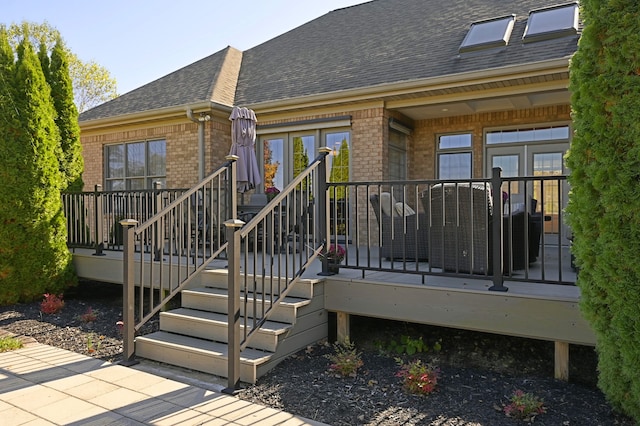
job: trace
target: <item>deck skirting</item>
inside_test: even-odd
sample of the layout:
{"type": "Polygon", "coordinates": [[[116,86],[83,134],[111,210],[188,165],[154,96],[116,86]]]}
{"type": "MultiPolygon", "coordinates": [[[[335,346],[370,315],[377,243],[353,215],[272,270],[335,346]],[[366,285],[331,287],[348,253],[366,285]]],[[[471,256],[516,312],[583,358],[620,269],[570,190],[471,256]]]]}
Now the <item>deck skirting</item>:
{"type": "Polygon", "coordinates": [[[551,341],[555,341],[555,374],[558,379],[568,379],[568,344],[595,346],[596,338],[592,329],[579,310],[579,297],[556,294],[563,289],[554,289],[552,285],[540,284],[542,290],[538,289],[537,294],[525,294],[520,291],[494,292],[478,288],[448,288],[426,285],[384,283],[357,279],[343,279],[331,277],[325,282],[325,309],[337,313],[337,323],[338,339],[349,337],[349,315],[356,315],[463,329],[551,341]]]}

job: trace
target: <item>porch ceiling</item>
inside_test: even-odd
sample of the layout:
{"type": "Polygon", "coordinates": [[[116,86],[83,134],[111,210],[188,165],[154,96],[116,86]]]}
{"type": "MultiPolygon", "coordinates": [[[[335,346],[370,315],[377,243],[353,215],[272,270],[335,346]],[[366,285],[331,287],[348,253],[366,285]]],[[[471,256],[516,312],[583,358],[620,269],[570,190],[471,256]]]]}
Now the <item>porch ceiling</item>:
{"type": "Polygon", "coordinates": [[[505,111],[562,104],[568,104],[570,100],[570,93],[568,89],[568,71],[552,75],[497,81],[472,85],[463,85],[391,97],[386,99],[387,108],[395,110],[414,120],[419,120],[500,111],[505,111]]]}
{"type": "Polygon", "coordinates": [[[414,120],[420,120],[489,112],[514,110],[562,104],[566,104],[570,102],[570,94],[567,89],[554,91],[481,99],[446,102],[405,107],[391,108],[414,120]]]}

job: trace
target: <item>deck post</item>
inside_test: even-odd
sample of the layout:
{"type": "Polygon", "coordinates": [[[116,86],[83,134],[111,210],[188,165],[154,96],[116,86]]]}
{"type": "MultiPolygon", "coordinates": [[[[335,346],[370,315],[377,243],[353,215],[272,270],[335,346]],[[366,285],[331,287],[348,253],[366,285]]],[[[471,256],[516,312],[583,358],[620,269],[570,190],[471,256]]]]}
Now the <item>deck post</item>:
{"type": "Polygon", "coordinates": [[[554,372],[555,378],[564,381],[568,381],[569,377],[569,343],[560,341],[555,341],[554,372]]]}
{"type": "Polygon", "coordinates": [[[103,207],[102,198],[100,195],[103,186],[97,183],[94,187],[94,212],[95,244],[95,252],[92,254],[95,256],[104,256],[106,255],[103,251],[104,246],[103,231],[103,207]]]}
{"type": "Polygon", "coordinates": [[[337,334],[336,338],[339,343],[344,343],[350,340],[350,314],[343,312],[336,312],[336,316],[337,334]]]}
{"type": "Polygon", "coordinates": [[[498,291],[505,292],[509,289],[504,286],[503,269],[503,203],[501,187],[502,186],[501,171],[500,167],[494,167],[492,170],[491,184],[492,188],[492,235],[488,238],[492,238],[493,245],[492,250],[493,285],[488,289],[491,291],[498,291]]]}
{"type": "Polygon", "coordinates": [[[228,266],[228,305],[227,309],[228,321],[228,341],[228,370],[227,374],[228,380],[227,388],[223,389],[224,393],[233,395],[239,390],[240,380],[240,349],[241,343],[240,320],[240,268],[241,244],[239,231],[245,223],[237,218],[237,195],[236,191],[237,185],[237,156],[229,155],[225,158],[230,162],[228,181],[228,213],[232,216],[224,224],[226,228],[226,237],[228,244],[227,252],[228,266]]]}
{"type": "MultiPolygon", "coordinates": [[[[155,226],[155,231],[153,237],[155,241],[153,242],[155,243],[153,248],[154,258],[155,261],[161,261],[164,249],[164,245],[163,226],[155,226]]],[[[159,181],[153,181],[153,189],[155,194],[154,201],[154,209],[150,212],[149,217],[154,215],[163,209],[162,202],[162,192],[161,194],[162,183],[159,181]]]]}
{"type": "Polygon", "coordinates": [[[235,155],[229,154],[225,158],[229,163],[227,180],[228,184],[227,189],[227,211],[228,217],[233,219],[237,218],[237,161],[239,157],[235,155]]]}
{"type": "Polygon", "coordinates": [[[135,315],[134,311],[135,299],[134,264],[134,251],[135,253],[134,238],[135,226],[139,222],[133,219],[126,219],[119,222],[123,229],[124,244],[123,261],[123,346],[123,358],[120,364],[127,366],[138,364],[134,359],[135,355],[134,339],[135,337],[135,315]]]}
{"type": "Polygon", "coordinates": [[[226,230],[226,235],[228,243],[228,339],[228,381],[227,388],[223,389],[223,393],[234,394],[239,390],[240,378],[240,356],[241,336],[240,320],[241,316],[240,307],[240,285],[241,281],[240,272],[240,257],[241,253],[240,230],[245,223],[238,219],[230,219],[224,223],[226,230]]]}
{"type": "MultiPolygon", "coordinates": [[[[326,254],[329,249],[331,238],[329,234],[330,227],[329,194],[327,182],[330,175],[329,164],[326,160],[328,155],[333,150],[329,147],[323,147],[319,149],[320,154],[324,154],[322,159],[323,164],[318,167],[318,201],[317,205],[318,231],[318,238],[324,245],[321,253],[326,254]]],[[[322,269],[318,275],[325,276],[335,275],[329,271],[327,256],[321,259],[322,269]]]]}

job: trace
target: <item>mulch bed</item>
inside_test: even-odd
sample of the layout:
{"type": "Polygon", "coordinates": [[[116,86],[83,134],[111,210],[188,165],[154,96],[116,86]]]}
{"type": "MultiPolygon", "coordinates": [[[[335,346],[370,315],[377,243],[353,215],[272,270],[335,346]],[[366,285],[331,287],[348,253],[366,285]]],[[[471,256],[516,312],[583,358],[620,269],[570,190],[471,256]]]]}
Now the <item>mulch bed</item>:
{"type": "MultiPolygon", "coordinates": [[[[352,338],[364,362],[355,377],[338,377],[328,369],[333,346],[323,341],[306,349],[283,361],[255,385],[246,385],[238,397],[332,425],[498,425],[516,425],[524,422],[507,417],[502,410],[515,390],[529,392],[544,400],[546,412],[532,419],[535,425],[635,425],[632,420],[614,412],[597,387],[597,357],[594,348],[570,345],[570,383],[553,379],[553,343],[526,339],[436,327],[354,317],[352,321],[352,338]],[[396,374],[399,369],[397,357],[405,363],[418,358],[439,368],[440,376],[436,390],[430,396],[417,396],[407,393],[396,374]],[[390,353],[392,342],[399,342],[402,335],[415,339],[422,338],[428,350],[411,356],[390,353]],[[434,350],[437,341],[441,347],[439,351],[434,350]]],[[[119,285],[85,282],[65,294],[65,307],[57,314],[41,314],[39,302],[0,307],[0,329],[21,336],[33,338],[39,342],[117,363],[122,357],[122,339],[116,323],[122,319],[122,289],[119,285]],[[83,321],[82,317],[90,307],[97,319],[90,322],[83,321]]],[[[145,327],[144,332],[156,330],[159,322],[156,317],[145,327]]]]}

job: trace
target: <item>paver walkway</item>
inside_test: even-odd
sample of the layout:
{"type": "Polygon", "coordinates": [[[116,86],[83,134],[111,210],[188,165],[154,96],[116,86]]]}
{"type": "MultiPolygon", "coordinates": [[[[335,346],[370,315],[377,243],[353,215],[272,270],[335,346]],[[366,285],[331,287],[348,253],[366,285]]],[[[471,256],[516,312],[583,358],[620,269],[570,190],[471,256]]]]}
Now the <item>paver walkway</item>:
{"type": "Polygon", "coordinates": [[[311,425],[320,426],[324,424],[270,408],[244,401],[232,396],[162,377],[132,368],[125,367],[46,345],[31,343],[21,349],[0,354],[0,424],[5,425],[236,425],[279,425],[294,426],[311,425]]]}

